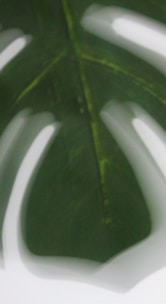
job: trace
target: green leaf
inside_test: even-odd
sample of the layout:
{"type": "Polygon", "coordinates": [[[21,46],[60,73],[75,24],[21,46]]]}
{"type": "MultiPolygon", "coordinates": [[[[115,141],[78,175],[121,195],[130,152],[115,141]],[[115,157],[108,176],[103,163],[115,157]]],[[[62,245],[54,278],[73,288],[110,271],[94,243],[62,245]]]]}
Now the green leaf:
{"type": "MultiPolygon", "coordinates": [[[[18,28],[33,36],[33,41],[1,74],[0,89],[0,112],[1,118],[0,131],[2,132],[10,119],[22,109],[32,108],[34,113],[48,111],[54,114],[56,120],[62,122],[61,130],[51,147],[41,167],[28,200],[24,232],[27,245],[32,252],[38,255],[70,256],[104,262],[116,254],[147,236],[150,231],[150,216],[133,172],[129,164],[117,144],[106,129],[99,116],[100,111],[107,101],[114,99],[122,101],[131,100],[139,104],[145,109],[165,128],[166,124],[165,115],[165,102],[166,94],[164,77],[151,66],[125,51],[85,32],[79,23],[84,12],[94,1],[88,0],[12,0],[5,0],[0,2],[1,10],[1,29],[18,28]]],[[[134,10],[161,21],[165,21],[165,2],[157,0],[136,1],[124,0],[99,0],[98,4],[109,5],[117,5],[134,10]]]]}

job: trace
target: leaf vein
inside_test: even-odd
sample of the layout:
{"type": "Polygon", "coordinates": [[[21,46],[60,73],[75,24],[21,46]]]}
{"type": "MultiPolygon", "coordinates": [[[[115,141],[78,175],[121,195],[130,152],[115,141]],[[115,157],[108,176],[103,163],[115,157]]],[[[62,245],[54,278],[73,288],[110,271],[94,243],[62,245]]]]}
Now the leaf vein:
{"type": "Polygon", "coordinates": [[[158,100],[164,104],[166,103],[166,99],[165,101],[164,97],[160,97],[158,93],[156,93],[153,89],[153,85],[147,82],[143,79],[140,77],[133,74],[114,63],[110,61],[106,60],[102,58],[93,57],[88,54],[84,53],[85,54],[81,54],[81,59],[86,61],[95,63],[106,67],[112,69],[125,75],[131,78],[132,78],[133,81],[142,85],[143,85],[144,90],[145,90],[153,96],[157,98],[158,100]]]}
{"type": "Polygon", "coordinates": [[[17,103],[31,91],[36,87],[47,74],[51,68],[55,65],[66,55],[66,51],[62,51],[59,55],[54,58],[43,71],[41,71],[39,75],[34,78],[36,79],[33,79],[31,83],[23,90],[17,98],[16,103],[17,101],[17,103]]]}

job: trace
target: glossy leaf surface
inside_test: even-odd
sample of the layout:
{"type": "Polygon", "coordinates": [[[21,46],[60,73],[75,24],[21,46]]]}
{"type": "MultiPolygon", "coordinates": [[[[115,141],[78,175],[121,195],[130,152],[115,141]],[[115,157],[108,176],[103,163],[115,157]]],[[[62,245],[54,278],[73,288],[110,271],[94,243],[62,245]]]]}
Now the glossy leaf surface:
{"type": "MultiPolygon", "coordinates": [[[[31,108],[35,114],[46,110],[54,114],[56,120],[62,122],[62,128],[51,147],[36,179],[27,203],[26,218],[24,230],[25,238],[28,248],[37,255],[70,256],[104,262],[119,252],[147,236],[150,231],[150,217],[143,197],[131,168],[117,144],[106,129],[99,116],[100,111],[107,101],[113,99],[122,101],[131,100],[139,104],[145,109],[165,128],[166,124],[165,100],[166,96],[164,77],[152,67],[128,52],[91,35],[84,31],[79,22],[84,12],[93,2],[89,0],[82,1],[78,0],[12,0],[5,0],[0,2],[1,30],[12,28],[19,28],[33,37],[31,44],[7,66],[1,74],[0,89],[0,131],[2,132],[12,117],[22,109],[31,108]]],[[[132,2],[128,0],[99,0],[98,4],[121,6],[149,16],[164,23],[165,19],[165,1],[136,1],[132,2]]]]}

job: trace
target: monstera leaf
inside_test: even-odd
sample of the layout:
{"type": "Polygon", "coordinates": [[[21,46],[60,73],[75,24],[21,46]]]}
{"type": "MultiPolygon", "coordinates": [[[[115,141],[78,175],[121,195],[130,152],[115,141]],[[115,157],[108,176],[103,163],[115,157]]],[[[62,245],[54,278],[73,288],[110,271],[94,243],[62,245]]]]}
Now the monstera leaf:
{"type": "MultiPolygon", "coordinates": [[[[122,250],[141,240],[149,234],[151,225],[148,211],[134,174],[121,150],[100,119],[99,113],[107,101],[114,99],[122,101],[131,100],[142,106],[159,122],[161,126],[165,127],[165,78],[151,66],[126,51],[119,48],[87,33],[80,25],[80,21],[84,12],[93,2],[89,0],[84,1],[74,0],[22,0],[6,0],[1,2],[1,29],[19,28],[25,33],[29,33],[33,38],[31,44],[14,60],[1,73],[0,108],[1,121],[0,128],[1,134],[12,117],[22,109],[31,108],[36,113],[47,111],[53,113],[56,120],[61,122],[62,126],[43,163],[28,200],[23,231],[26,244],[30,251],[36,255],[70,257],[88,259],[100,262],[104,262],[122,250]]],[[[138,1],[98,0],[99,4],[108,5],[118,5],[152,17],[164,22],[165,14],[163,1],[138,1]]],[[[4,203],[0,201],[2,208],[4,203]]]]}

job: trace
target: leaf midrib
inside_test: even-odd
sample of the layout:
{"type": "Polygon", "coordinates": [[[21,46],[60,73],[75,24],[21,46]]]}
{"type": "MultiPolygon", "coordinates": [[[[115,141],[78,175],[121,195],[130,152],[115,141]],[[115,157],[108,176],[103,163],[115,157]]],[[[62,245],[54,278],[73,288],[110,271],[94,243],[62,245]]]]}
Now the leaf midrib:
{"type": "Polygon", "coordinates": [[[91,94],[88,84],[81,58],[81,52],[75,36],[73,22],[72,14],[70,12],[67,1],[66,0],[62,0],[62,4],[68,30],[70,41],[71,39],[71,44],[77,60],[77,64],[80,76],[80,80],[82,89],[82,94],[83,94],[87,109],[90,117],[89,121],[92,138],[98,171],[100,183],[100,190],[103,203],[102,206],[104,216],[109,216],[110,214],[109,206],[108,201],[107,192],[105,188],[105,161],[104,163],[105,157],[103,157],[102,148],[100,144],[100,140],[95,114],[93,109],[93,105],[92,101],[91,94]]]}

